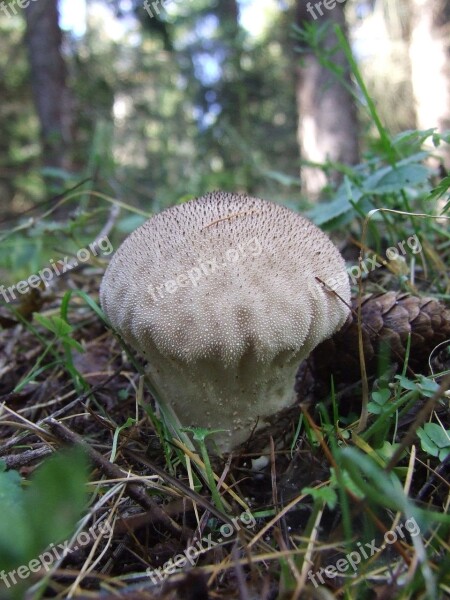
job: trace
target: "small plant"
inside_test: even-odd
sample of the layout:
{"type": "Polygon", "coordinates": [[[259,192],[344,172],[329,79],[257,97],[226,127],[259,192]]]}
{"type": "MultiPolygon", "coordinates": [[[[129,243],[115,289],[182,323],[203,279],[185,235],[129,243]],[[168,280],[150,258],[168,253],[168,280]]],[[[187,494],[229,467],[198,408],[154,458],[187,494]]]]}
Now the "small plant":
{"type": "Polygon", "coordinates": [[[40,467],[26,484],[17,471],[6,471],[4,463],[0,462],[0,571],[7,573],[37,558],[50,544],[65,541],[70,537],[87,504],[87,462],[83,453],[78,448],[50,458],[40,467]]]}
{"type": "Polygon", "coordinates": [[[431,456],[439,458],[440,461],[444,461],[450,453],[450,430],[445,430],[442,425],[430,422],[425,424],[424,426],[418,429],[417,434],[421,442],[422,450],[431,456]]]}

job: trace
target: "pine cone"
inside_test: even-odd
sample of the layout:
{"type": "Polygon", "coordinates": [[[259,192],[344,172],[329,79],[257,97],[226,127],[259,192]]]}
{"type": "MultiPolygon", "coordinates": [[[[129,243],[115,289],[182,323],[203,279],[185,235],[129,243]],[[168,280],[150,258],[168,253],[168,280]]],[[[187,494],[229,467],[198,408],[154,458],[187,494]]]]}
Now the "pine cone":
{"type": "MultiPolygon", "coordinates": [[[[362,298],[362,310],[361,314],[363,345],[367,374],[376,374],[380,350],[385,346],[390,352],[390,362],[402,366],[405,357],[408,335],[411,334],[411,344],[408,365],[414,372],[427,372],[430,356],[433,350],[440,343],[450,339],[450,310],[433,298],[424,298],[391,292],[378,295],[368,295],[362,298]]],[[[318,346],[310,356],[309,365],[316,379],[329,381],[332,373],[336,382],[348,384],[357,381],[361,376],[358,345],[358,325],[357,320],[358,298],[353,298],[353,313],[344,326],[338,333],[318,346]]],[[[444,365],[437,363],[435,371],[443,370],[444,365]]]]}

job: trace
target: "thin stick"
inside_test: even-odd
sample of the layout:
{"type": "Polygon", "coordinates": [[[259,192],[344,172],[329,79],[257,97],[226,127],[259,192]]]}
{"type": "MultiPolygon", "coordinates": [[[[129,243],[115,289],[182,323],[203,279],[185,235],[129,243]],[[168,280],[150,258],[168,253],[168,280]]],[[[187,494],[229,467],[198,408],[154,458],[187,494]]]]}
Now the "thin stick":
{"type": "MultiPolygon", "coordinates": [[[[111,463],[95,450],[82,438],[54,419],[48,419],[48,425],[53,435],[65,444],[72,445],[78,445],[84,450],[95,465],[99,468],[110,478],[127,478],[127,473],[115,464],[111,463]]],[[[145,487],[131,482],[127,487],[128,494],[145,509],[149,511],[153,514],[153,520],[158,521],[169,531],[174,535],[183,539],[187,540],[192,533],[183,528],[170,518],[147,494],[145,487]]]]}

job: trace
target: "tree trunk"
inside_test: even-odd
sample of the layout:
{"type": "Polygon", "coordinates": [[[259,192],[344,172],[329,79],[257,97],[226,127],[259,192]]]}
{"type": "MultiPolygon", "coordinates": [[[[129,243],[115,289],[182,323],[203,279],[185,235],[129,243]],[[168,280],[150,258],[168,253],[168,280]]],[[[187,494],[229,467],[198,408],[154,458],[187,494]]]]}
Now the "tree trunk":
{"type": "MultiPolygon", "coordinates": [[[[437,127],[439,132],[450,129],[450,7],[448,0],[411,0],[412,18],[412,26],[410,44],[410,52],[413,89],[415,100],[418,128],[423,129],[437,127]]],[[[447,167],[450,167],[450,152],[447,148],[446,153],[447,167]]]]}
{"type": "Polygon", "coordinates": [[[228,119],[232,126],[240,133],[243,121],[243,99],[242,95],[245,91],[239,78],[240,70],[241,48],[239,18],[239,8],[236,0],[228,0],[225,2],[219,2],[214,9],[214,11],[220,23],[221,35],[225,57],[222,66],[223,87],[221,91],[221,101],[228,119]]]}
{"type": "Polygon", "coordinates": [[[58,13],[57,0],[39,0],[39,2],[31,2],[25,11],[27,28],[26,37],[31,73],[31,80],[34,100],[41,126],[41,134],[44,165],[66,169],[70,167],[70,150],[72,139],[72,122],[71,97],[66,82],[66,67],[61,51],[62,36],[58,20],[58,13]]]}
{"type": "MultiPolygon", "coordinates": [[[[358,164],[359,158],[357,113],[353,97],[343,84],[328,70],[321,66],[313,52],[307,50],[302,56],[302,63],[297,69],[297,102],[299,119],[298,126],[298,136],[302,160],[316,163],[337,162],[348,164],[358,164]]],[[[328,50],[335,46],[336,38],[332,29],[332,24],[338,24],[346,33],[346,22],[342,4],[338,4],[331,10],[321,9],[322,15],[314,7],[314,3],[307,3],[302,0],[297,1],[297,24],[302,27],[308,22],[316,22],[320,27],[328,20],[329,26],[324,48],[328,50]],[[314,11],[312,15],[307,10],[308,4],[314,11]]],[[[317,168],[304,166],[301,173],[303,191],[316,198],[327,182],[327,178],[323,171],[317,168]]],[[[343,71],[347,84],[352,85],[346,58],[342,52],[336,52],[333,56],[333,60],[343,71]]],[[[342,176],[333,170],[330,174],[330,181],[338,184],[342,176]]]]}

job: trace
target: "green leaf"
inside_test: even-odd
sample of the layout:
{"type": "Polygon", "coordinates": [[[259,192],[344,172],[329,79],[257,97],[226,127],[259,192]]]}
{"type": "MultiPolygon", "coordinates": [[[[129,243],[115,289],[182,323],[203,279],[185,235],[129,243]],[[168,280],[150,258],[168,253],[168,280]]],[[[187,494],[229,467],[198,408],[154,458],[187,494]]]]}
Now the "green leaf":
{"type": "Polygon", "coordinates": [[[323,203],[319,203],[307,212],[307,216],[318,226],[333,220],[348,213],[352,218],[356,212],[352,203],[358,204],[362,197],[362,193],[346,176],[343,182],[339,188],[335,197],[331,202],[323,203]]]}
{"type": "Polygon", "coordinates": [[[59,338],[63,338],[67,336],[72,332],[73,328],[64,320],[58,316],[53,316],[49,318],[42,315],[38,313],[34,313],[34,317],[40,324],[53,333],[59,338]]]}
{"type": "Polygon", "coordinates": [[[5,471],[5,465],[2,461],[0,468],[0,570],[9,570],[20,564],[25,555],[30,543],[30,538],[25,509],[24,508],[24,492],[21,486],[21,478],[18,472],[14,471],[5,471]],[[11,543],[13,539],[15,543],[11,543]]]}
{"type": "Polygon", "coordinates": [[[403,490],[402,486],[395,473],[391,472],[387,473],[371,458],[354,448],[350,447],[346,447],[339,451],[340,459],[344,468],[348,471],[352,480],[363,494],[380,505],[405,512],[408,502],[403,490]]]}
{"type": "Polygon", "coordinates": [[[419,379],[418,387],[423,395],[427,397],[433,396],[439,388],[437,382],[430,378],[423,375],[418,375],[418,381],[419,379]]]}
{"type": "MultiPolygon", "coordinates": [[[[348,472],[343,468],[340,475],[341,479],[344,484],[346,489],[352,493],[352,494],[361,499],[364,498],[364,493],[360,489],[353,481],[348,472]]],[[[332,467],[330,470],[330,482],[333,487],[339,488],[340,482],[337,476],[334,468],[332,467]]]]}
{"type": "Polygon", "coordinates": [[[186,427],[181,430],[192,433],[194,440],[198,442],[204,443],[204,440],[210,435],[217,433],[227,431],[224,429],[210,430],[206,428],[197,427],[199,428],[191,427],[186,427]]]}
{"type": "Polygon", "coordinates": [[[68,347],[70,347],[81,353],[85,353],[85,350],[81,344],[76,340],[71,338],[65,338],[64,340],[64,344],[68,347]]]}
{"type": "Polygon", "coordinates": [[[47,460],[36,472],[25,495],[24,505],[27,525],[32,533],[33,539],[30,545],[30,557],[36,556],[51,543],[68,539],[72,533],[86,505],[87,499],[86,483],[88,466],[85,454],[80,449],[76,448],[67,452],[56,455],[47,460]]]}
{"type": "Polygon", "coordinates": [[[368,403],[368,410],[373,414],[380,414],[384,412],[385,406],[391,397],[391,393],[389,389],[385,388],[372,392],[372,400],[374,401],[368,403]]]}
{"type": "Polygon", "coordinates": [[[411,153],[411,149],[420,149],[425,141],[430,137],[433,136],[434,128],[424,130],[406,130],[396,135],[393,139],[393,145],[401,151],[411,153]]]}
{"type": "Polygon", "coordinates": [[[446,431],[439,425],[435,423],[426,423],[424,426],[418,429],[417,434],[421,442],[422,451],[423,450],[432,456],[439,457],[440,460],[444,460],[450,452],[450,431],[446,431]]]}
{"type": "Polygon", "coordinates": [[[131,427],[136,424],[136,419],[130,417],[122,426],[117,427],[114,433],[111,454],[110,458],[110,462],[113,463],[116,457],[118,439],[121,431],[131,427]]]}
{"type": "Polygon", "coordinates": [[[307,216],[318,226],[330,221],[346,213],[354,210],[348,199],[343,196],[338,196],[333,201],[326,203],[319,203],[312,209],[307,212],[307,216]]]}
{"type": "Polygon", "coordinates": [[[450,175],[442,179],[438,184],[430,193],[427,199],[430,200],[435,200],[440,198],[446,194],[450,188],[450,175]]]}
{"type": "Polygon", "coordinates": [[[375,461],[355,448],[347,447],[338,451],[341,464],[348,472],[354,483],[369,501],[375,503],[384,508],[388,507],[394,510],[403,512],[408,517],[414,517],[423,532],[434,522],[450,524],[450,518],[448,514],[432,510],[419,508],[414,503],[405,493],[401,483],[394,471],[387,472],[376,464],[375,461]]]}
{"type": "Polygon", "coordinates": [[[394,444],[388,441],[384,441],[383,445],[380,447],[376,449],[377,454],[382,458],[383,458],[386,463],[390,460],[399,446],[399,444],[398,443],[394,444]]]}
{"type": "Polygon", "coordinates": [[[365,193],[373,195],[383,195],[401,191],[408,187],[425,183],[429,179],[430,173],[428,169],[419,163],[414,163],[391,167],[386,167],[377,171],[365,180],[364,185],[364,189],[365,193]]]}
{"type": "Polygon", "coordinates": [[[384,388],[384,389],[379,390],[372,392],[372,397],[373,401],[380,405],[384,405],[390,399],[391,393],[389,389],[384,388]]]}
{"type": "Polygon", "coordinates": [[[306,487],[302,489],[302,494],[308,494],[312,496],[315,501],[324,502],[332,511],[336,506],[338,500],[337,495],[334,489],[330,486],[323,486],[325,487],[316,488],[306,487]]]}
{"type": "Polygon", "coordinates": [[[397,375],[395,378],[398,380],[402,388],[409,391],[417,391],[418,387],[416,383],[403,376],[397,375]]]}

